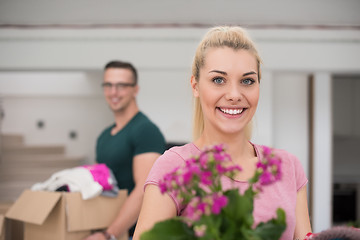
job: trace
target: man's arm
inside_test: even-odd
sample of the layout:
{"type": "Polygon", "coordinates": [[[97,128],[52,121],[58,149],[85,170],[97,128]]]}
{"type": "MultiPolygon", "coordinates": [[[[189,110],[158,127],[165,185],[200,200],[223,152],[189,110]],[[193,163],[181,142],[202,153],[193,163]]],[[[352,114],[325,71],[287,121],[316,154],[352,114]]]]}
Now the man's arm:
{"type": "MultiPolygon", "coordinates": [[[[144,153],[135,156],[133,160],[133,176],[135,183],[135,187],[121,207],[119,212],[116,218],[112,224],[107,228],[107,232],[117,237],[128,231],[137,221],[142,203],[143,197],[143,190],[144,184],[149,172],[155,161],[160,155],[159,153],[144,153]]],[[[90,236],[85,240],[101,240],[106,239],[102,233],[98,233],[90,236]]]]}
{"type": "Polygon", "coordinates": [[[161,154],[155,153],[144,153],[135,156],[133,162],[133,175],[135,183],[135,187],[126,200],[122,206],[117,217],[113,223],[108,227],[107,231],[111,234],[118,236],[126,232],[129,228],[135,224],[139,215],[142,202],[143,198],[143,190],[144,184],[149,172],[155,161],[161,154]]]}

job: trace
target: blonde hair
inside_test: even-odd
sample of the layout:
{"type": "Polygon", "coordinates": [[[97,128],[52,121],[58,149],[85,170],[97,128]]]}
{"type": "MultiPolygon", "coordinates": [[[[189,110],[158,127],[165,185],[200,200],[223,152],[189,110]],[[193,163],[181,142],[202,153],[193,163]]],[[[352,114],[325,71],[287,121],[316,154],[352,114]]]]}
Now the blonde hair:
{"type": "MultiPolygon", "coordinates": [[[[261,75],[261,71],[260,67],[261,63],[261,59],[258,53],[254,43],[250,38],[247,33],[243,28],[236,26],[218,26],[212,28],[207,32],[198,46],[195,54],[192,66],[192,74],[197,82],[199,81],[200,73],[200,69],[204,66],[207,50],[211,48],[217,48],[228,47],[235,50],[246,50],[253,54],[256,59],[257,63],[258,71],[258,78],[260,83],[261,75]]],[[[194,98],[193,130],[193,139],[195,140],[200,137],[204,129],[204,118],[202,108],[200,102],[198,98],[194,98]]],[[[249,122],[245,130],[246,136],[249,141],[251,137],[252,128],[252,124],[253,123],[249,122]]]]}

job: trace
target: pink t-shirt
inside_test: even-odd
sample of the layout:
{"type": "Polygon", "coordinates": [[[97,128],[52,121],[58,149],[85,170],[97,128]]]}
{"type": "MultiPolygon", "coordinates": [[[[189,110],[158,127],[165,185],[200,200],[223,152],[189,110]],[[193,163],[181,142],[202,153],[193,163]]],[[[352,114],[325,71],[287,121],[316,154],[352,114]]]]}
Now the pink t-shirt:
{"type": "MultiPolygon", "coordinates": [[[[276,216],[276,208],[282,208],[286,213],[286,217],[287,227],[280,240],[286,240],[293,239],[295,228],[295,213],[297,193],[308,181],[300,162],[295,156],[283,150],[275,149],[275,154],[282,159],[282,180],[275,183],[264,187],[262,192],[258,195],[254,202],[254,220],[256,225],[260,222],[265,222],[276,216]]],[[[158,185],[163,176],[175,168],[184,164],[184,161],[193,156],[198,155],[201,151],[192,143],[190,143],[180,147],[174,147],[165,152],[162,156],[157,159],[150,172],[146,181],[145,185],[152,184],[158,185]]],[[[224,189],[227,189],[234,186],[234,184],[239,187],[239,188],[242,193],[248,188],[248,182],[242,181],[235,181],[229,178],[224,177],[222,180],[222,185],[224,189]]],[[[186,207],[173,196],[170,194],[176,206],[177,214],[180,216],[186,207]]],[[[259,160],[263,157],[259,149],[259,145],[253,144],[259,160]]]]}

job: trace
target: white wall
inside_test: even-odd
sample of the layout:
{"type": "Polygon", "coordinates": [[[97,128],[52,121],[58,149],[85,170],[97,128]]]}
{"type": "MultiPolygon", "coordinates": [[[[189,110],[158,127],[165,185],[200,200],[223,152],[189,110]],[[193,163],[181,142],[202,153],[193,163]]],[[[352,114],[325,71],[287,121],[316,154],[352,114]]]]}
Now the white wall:
{"type": "MultiPolygon", "coordinates": [[[[196,45],[206,30],[201,28],[189,28],[125,29],[86,29],[82,30],[62,29],[44,29],[38,30],[0,29],[0,69],[9,70],[101,70],[104,63],[110,60],[119,58],[134,62],[139,69],[150,70],[189,70],[196,45]]],[[[264,63],[264,69],[284,71],[305,71],[358,72],[360,68],[360,31],[352,30],[302,30],[296,29],[292,30],[284,29],[253,29],[248,31],[257,44],[264,63]]]]}
{"type": "Polygon", "coordinates": [[[273,106],[273,130],[274,146],[280,148],[285,149],[299,158],[308,177],[309,139],[309,124],[308,101],[309,96],[308,93],[308,74],[304,73],[288,73],[277,73],[272,77],[275,79],[272,87],[274,99],[273,106]]]}
{"type": "Polygon", "coordinates": [[[70,72],[0,72],[0,94],[5,115],[2,125],[2,132],[23,134],[25,138],[25,143],[31,145],[51,145],[58,144],[66,146],[66,153],[69,155],[75,155],[86,156],[89,161],[93,161],[95,142],[97,136],[104,126],[108,125],[113,121],[112,114],[108,108],[102,96],[102,90],[100,86],[101,80],[100,75],[96,73],[70,72]],[[77,131],[77,138],[71,139],[69,135],[71,131],[77,131]],[[37,122],[41,120],[45,124],[43,128],[37,128],[37,122]]]}
{"type": "Polygon", "coordinates": [[[145,70],[140,72],[140,90],[138,98],[138,101],[140,109],[155,121],[165,136],[166,140],[169,142],[183,143],[192,141],[192,94],[190,86],[190,70],[188,69],[179,70],[167,69],[162,69],[160,70],[145,70]]]}
{"type": "Polygon", "coordinates": [[[273,140],[273,110],[274,106],[273,99],[273,90],[272,86],[274,81],[272,72],[266,71],[262,71],[262,78],[260,84],[260,97],[257,111],[253,120],[253,124],[252,141],[256,143],[270,146],[274,147],[273,140]]]}

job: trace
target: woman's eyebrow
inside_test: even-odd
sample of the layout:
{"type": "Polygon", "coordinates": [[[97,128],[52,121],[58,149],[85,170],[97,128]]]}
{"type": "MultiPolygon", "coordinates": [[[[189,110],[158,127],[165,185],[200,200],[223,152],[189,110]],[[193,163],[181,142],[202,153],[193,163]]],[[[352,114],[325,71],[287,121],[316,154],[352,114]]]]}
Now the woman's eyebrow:
{"type": "MultiPolygon", "coordinates": [[[[213,72],[221,74],[226,76],[228,74],[226,72],[218,70],[212,70],[208,72],[211,73],[213,72]]],[[[247,75],[258,74],[254,71],[251,71],[251,72],[244,73],[243,76],[249,76],[247,75]]]]}
{"type": "Polygon", "coordinates": [[[217,70],[212,70],[208,72],[211,73],[213,72],[218,73],[223,75],[227,75],[227,73],[223,71],[217,70]]]}
{"type": "Polygon", "coordinates": [[[247,75],[258,74],[256,72],[252,71],[244,74],[242,75],[244,76],[249,76],[247,75]]]}

